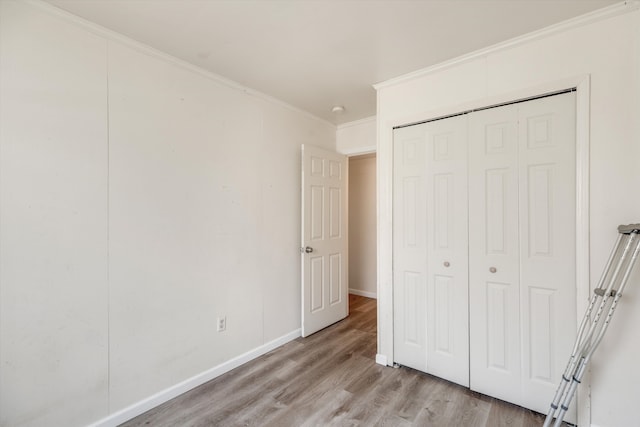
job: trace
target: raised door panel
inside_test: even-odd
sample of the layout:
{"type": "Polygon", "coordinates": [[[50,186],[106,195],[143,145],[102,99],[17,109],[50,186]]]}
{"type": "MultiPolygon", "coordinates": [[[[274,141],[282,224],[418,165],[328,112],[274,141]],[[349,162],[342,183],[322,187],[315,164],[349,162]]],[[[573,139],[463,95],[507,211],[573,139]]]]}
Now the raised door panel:
{"type": "Polygon", "coordinates": [[[342,237],[342,232],[343,228],[342,223],[343,220],[342,215],[342,191],[340,187],[329,187],[329,193],[328,197],[329,201],[329,213],[328,217],[329,227],[328,227],[330,239],[338,239],[342,237]]]}
{"type": "Polygon", "coordinates": [[[509,361],[510,352],[508,348],[509,339],[508,334],[508,319],[511,317],[509,311],[508,297],[510,292],[510,285],[501,283],[491,282],[486,282],[486,293],[487,319],[486,327],[487,335],[486,367],[490,369],[508,373],[511,368],[509,361]]]}
{"type": "Polygon", "coordinates": [[[343,302],[343,288],[344,284],[342,279],[343,277],[342,270],[343,262],[341,253],[329,254],[329,305],[333,306],[343,302]]]}
{"type": "Polygon", "coordinates": [[[418,125],[394,130],[394,177],[393,190],[394,194],[393,217],[394,325],[394,362],[420,370],[426,371],[426,209],[425,186],[425,133],[418,125]]]}
{"type": "Polygon", "coordinates": [[[422,124],[426,135],[426,181],[427,271],[427,368],[426,372],[465,386],[469,385],[468,251],[467,172],[467,115],[422,124]]]}
{"type": "Polygon", "coordinates": [[[309,241],[312,242],[321,241],[324,237],[324,187],[320,185],[314,185],[310,187],[310,230],[309,241]]]}
{"type": "Polygon", "coordinates": [[[518,219],[518,174],[517,167],[518,155],[517,110],[513,107],[504,107],[472,113],[469,118],[469,260],[470,333],[470,387],[474,390],[515,403],[519,400],[521,367],[520,350],[518,219]]]}
{"type": "Polygon", "coordinates": [[[321,256],[310,256],[309,264],[310,272],[309,270],[310,282],[310,312],[313,314],[318,312],[324,309],[324,258],[321,256]]]}
{"type": "MultiPolygon", "coordinates": [[[[519,104],[519,145],[520,197],[519,204],[520,218],[521,300],[523,372],[522,381],[524,406],[543,412],[547,410],[549,401],[554,392],[571,349],[576,331],[575,254],[576,229],[575,194],[575,93],[568,93],[519,104]]],[[[573,406],[565,419],[575,423],[575,407],[573,406]]]]}

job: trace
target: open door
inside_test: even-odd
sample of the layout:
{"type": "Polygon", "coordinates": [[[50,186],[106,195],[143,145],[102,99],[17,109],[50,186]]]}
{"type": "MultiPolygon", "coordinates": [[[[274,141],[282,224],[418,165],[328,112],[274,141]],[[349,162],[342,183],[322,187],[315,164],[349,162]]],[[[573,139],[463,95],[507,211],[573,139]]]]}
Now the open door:
{"type": "Polygon", "coordinates": [[[348,268],[347,257],[348,253],[347,236],[347,156],[311,146],[302,145],[302,223],[301,244],[302,298],[302,336],[306,337],[348,316],[348,268]]]}

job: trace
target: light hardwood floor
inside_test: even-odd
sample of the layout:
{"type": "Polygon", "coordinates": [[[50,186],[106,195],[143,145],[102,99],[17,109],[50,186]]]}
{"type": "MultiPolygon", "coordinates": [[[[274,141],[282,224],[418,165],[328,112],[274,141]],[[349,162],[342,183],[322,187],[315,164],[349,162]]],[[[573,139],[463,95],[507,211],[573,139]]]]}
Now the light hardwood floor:
{"type": "Polygon", "coordinates": [[[540,426],[544,419],[542,415],[502,401],[473,392],[465,388],[409,368],[403,367],[396,369],[375,364],[376,344],[376,300],[350,294],[350,317],[307,338],[298,338],[275,350],[145,413],[123,425],[128,427],[143,426],[345,426],[540,426]]]}

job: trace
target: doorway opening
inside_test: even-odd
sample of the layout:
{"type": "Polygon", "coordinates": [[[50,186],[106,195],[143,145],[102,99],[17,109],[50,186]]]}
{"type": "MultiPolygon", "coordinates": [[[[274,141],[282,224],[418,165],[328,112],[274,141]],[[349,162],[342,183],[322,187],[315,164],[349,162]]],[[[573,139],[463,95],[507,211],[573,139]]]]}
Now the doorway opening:
{"type": "Polygon", "coordinates": [[[377,299],[377,226],[376,203],[376,153],[365,154],[349,157],[349,191],[348,195],[349,213],[349,231],[348,235],[349,247],[349,294],[377,299]]]}

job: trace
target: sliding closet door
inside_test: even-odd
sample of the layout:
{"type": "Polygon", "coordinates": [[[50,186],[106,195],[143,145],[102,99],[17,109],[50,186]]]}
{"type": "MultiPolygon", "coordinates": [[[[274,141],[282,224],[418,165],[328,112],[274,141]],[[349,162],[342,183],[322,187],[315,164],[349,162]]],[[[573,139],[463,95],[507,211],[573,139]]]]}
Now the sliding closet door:
{"type": "MultiPolygon", "coordinates": [[[[569,93],[470,114],[470,196],[469,200],[470,222],[470,331],[471,389],[545,413],[572,346],[576,330],[575,249],[575,94],[569,93]]],[[[575,408],[567,419],[575,421],[575,408]]]]}
{"type": "Polygon", "coordinates": [[[418,369],[463,385],[469,385],[468,314],[468,281],[467,190],[466,115],[395,130],[394,137],[394,349],[397,363],[418,369]]]}

